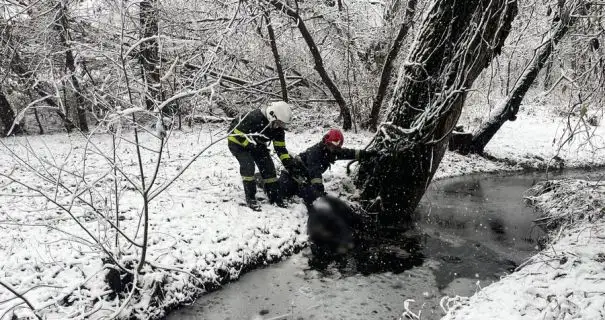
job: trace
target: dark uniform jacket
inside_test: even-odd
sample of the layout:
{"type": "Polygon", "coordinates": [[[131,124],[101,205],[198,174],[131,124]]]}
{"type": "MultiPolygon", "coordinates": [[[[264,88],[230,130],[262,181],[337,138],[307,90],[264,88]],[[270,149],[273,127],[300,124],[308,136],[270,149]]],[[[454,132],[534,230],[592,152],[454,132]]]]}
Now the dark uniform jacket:
{"type": "Polygon", "coordinates": [[[323,193],[324,189],[322,175],[336,160],[360,160],[360,154],[364,151],[353,149],[340,148],[330,151],[323,142],[321,142],[309,148],[299,155],[306,168],[311,184],[316,191],[323,193]]]}
{"type": "Polygon", "coordinates": [[[286,147],[285,140],[285,132],[283,128],[272,128],[268,119],[263,114],[260,109],[257,109],[236,117],[232,122],[229,128],[230,135],[227,139],[232,143],[237,144],[245,148],[266,147],[268,142],[272,141],[275,151],[286,168],[288,168],[291,161],[291,158],[286,147]],[[246,138],[245,134],[256,134],[246,138]]]}

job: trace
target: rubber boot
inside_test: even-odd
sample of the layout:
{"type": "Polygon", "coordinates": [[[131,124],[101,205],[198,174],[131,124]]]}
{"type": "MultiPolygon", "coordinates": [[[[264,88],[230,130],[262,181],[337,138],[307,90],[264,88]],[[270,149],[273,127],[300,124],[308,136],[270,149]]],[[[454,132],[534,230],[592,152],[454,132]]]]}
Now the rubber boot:
{"type": "Polygon", "coordinates": [[[266,183],[265,185],[265,189],[270,203],[274,204],[279,207],[286,208],[287,206],[284,202],[282,196],[280,192],[279,184],[277,182],[274,182],[270,183],[266,183]]]}
{"type": "Polygon", "coordinates": [[[245,195],[246,203],[252,210],[256,211],[260,211],[260,205],[256,199],[256,182],[254,181],[245,181],[243,182],[245,195]]]}

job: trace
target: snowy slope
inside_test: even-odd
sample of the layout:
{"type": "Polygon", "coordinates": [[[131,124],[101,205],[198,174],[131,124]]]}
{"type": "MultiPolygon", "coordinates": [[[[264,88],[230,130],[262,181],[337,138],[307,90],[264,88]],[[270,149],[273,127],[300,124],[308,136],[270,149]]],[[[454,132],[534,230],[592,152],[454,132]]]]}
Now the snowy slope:
{"type": "MultiPolygon", "coordinates": [[[[241,271],[252,265],[274,261],[304,245],[306,238],[306,211],[302,205],[293,202],[287,210],[264,204],[262,212],[254,212],[242,205],[243,195],[237,163],[226,147],[225,141],[221,141],[204,154],[162,195],[153,201],[151,206],[149,259],[156,268],[149,267],[139,284],[148,295],[158,287],[163,291],[163,299],[159,306],[150,295],[136,298],[138,302],[122,311],[122,315],[133,314],[140,318],[162,315],[164,309],[191,299],[202,284],[214,286],[223,280],[236,279],[241,271]]],[[[105,273],[100,253],[90,243],[90,238],[73,220],[34,191],[1,177],[2,199],[0,206],[0,248],[6,257],[0,267],[1,278],[18,292],[28,292],[24,295],[37,308],[50,305],[39,313],[51,319],[80,318],[84,317],[97,318],[111,314],[118,306],[117,301],[106,301],[93,307],[95,298],[108,296],[109,292],[103,281],[105,273]],[[69,295],[69,302],[60,307],[49,306],[69,295]],[[71,241],[72,235],[78,237],[79,242],[71,241]]],[[[3,139],[5,146],[15,150],[15,154],[29,159],[36,171],[54,170],[43,162],[48,161],[60,167],[77,169],[86,146],[83,137],[59,135],[3,139]],[[28,149],[41,154],[37,161],[28,149]]],[[[223,133],[223,127],[214,127],[200,131],[172,133],[158,180],[162,182],[177,173],[192,156],[223,133]]],[[[3,174],[11,173],[19,181],[54,196],[55,185],[44,181],[31,170],[15,162],[8,152],[2,152],[3,174]]],[[[120,206],[121,223],[126,234],[135,235],[141,201],[124,182],[120,206]]],[[[320,139],[322,132],[289,133],[287,141],[290,150],[296,153],[320,139]]],[[[99,226],[98,218],[86,208],[74,206],[74,213],[82,224],[96,233],[109,232],[99,226]]],[[[90,151],[87,158],[89,181],[106,173],[106,160],[90,151]]],[[[19,305],[16,315],[31,315],[19,299],[8,300],[14,296],[2,288],[0,295],[0,313],[19,305]]],[[[125,144],[120,149],[124,171],[136,174],[137,169],[132,146],[125,144]]],[[[101,150],[108,150],[111,140],[109,135],[96,135],[92,140],[101,150]]],[[[360,147],[368,135],[350,135],[346,145],[360,147]]],[[[123,262],[135,257],[133,247],[122,242],[123,262]]],[[[142,145],[157,148],[157,140],[150,135],[143,135],[142,145]]],[[[77,179],[71,179],[69,174],[63,173],[63,182],[73,189],[79,187],[77,179]]],[[[112,182],[98,184],[96,191],[110,195],[112,182]]],[[[70,197],[63,192],[58,192],[58,203],[70,203],[70,197]]],[[[144,157],[146,173],[153,169],[152,156],[144,157]]],[[[329,172],[326,176],[329,191],[331,176],[329,172]]]]}

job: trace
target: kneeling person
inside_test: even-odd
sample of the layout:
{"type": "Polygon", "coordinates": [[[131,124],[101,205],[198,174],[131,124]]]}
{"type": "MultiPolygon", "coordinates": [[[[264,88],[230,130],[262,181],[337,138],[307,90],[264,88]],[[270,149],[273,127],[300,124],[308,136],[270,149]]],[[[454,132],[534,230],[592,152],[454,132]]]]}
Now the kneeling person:
{"type": "Polygon", "coordinates": [[[283,171],[280,176],[279,183],[282,196],[288,198],[298,194],[307,204],[311,204],[316,198],[325,194],[322,175],[336,160],[357,160],[366,159],[376,155],[375,151],[368,151],[353,149],[342,148],[344,141],[344,137],[342,133],[339,129],[330,129],[323,137],[321,141],[306,150],[299,155],[299,162],[292,164],[293,168],[289,172],[283,171]]]}

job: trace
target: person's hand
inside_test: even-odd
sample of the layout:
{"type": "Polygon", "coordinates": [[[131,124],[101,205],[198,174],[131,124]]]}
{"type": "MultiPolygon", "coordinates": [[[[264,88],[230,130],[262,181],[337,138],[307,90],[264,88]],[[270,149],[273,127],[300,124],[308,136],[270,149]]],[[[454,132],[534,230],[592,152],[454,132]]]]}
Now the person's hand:
{"type": "Polygon", "coordinates": [[[290,176],[298,182],[301,183],[307,182],[308,178],[308,175],[307,170],[302,160],[298,156],[293,158],[292,157],[292,161],[290,161],[288,166],[286,168],[290,176]]]}
{"type": "Polygon", "coordinates": [[[303,167],[295,165],[292,165],[288,170],[288,171],[292,178],[299,182],[306,182],[308,179],[308,175],[306,169],[303,167]]]}

